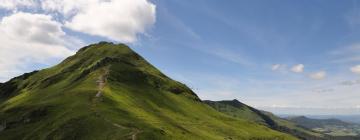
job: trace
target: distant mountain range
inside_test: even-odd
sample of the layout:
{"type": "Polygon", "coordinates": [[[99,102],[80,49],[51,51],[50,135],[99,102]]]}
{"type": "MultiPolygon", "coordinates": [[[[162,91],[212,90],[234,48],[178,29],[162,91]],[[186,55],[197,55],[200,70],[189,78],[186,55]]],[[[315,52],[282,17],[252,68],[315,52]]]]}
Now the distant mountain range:
{"type": "Polygon", "coordinates": [[[322,140],[320,139],[329,140],[360,140],[359,134],[360,130],[360,125],[354,123],[346,122],[336,119],[311,119],[304,116],[295,116],[291,117],[283,118],[278,117],[269,112],[259,110],[242,103],[235,99],[234,100],[212,101],[203,101],[215,109],[228,115],[238,118],[252,121],[261,124],[268,126],[269,128],[293,135],[301,139],[312,140],[322,140]]]}
{"type": "Polygon", "coordinates": [[[317,132],[326,134],[334,136],[358,136],[360,140],[360,125],[355,123],[345,122],[341,120],[337,119],[313,119],[303,116],[299,116],[295,117],[289,117],[286,119],[297,124],[300,126],[313,130],[317,132]]]}
{"type": "Polygon", "coordinates": [[[340,119],[314,119],[308,118],[304,116],[298,116],[294,117],[291,117],[285,118],[291,121],[301,125],[305,127],[313,129],[314,128],[325,127],[323,126],[330,125],[341,126],[345,126],[356,125],[354,124],[353,124],[339,120],[340,119]]]}
{"type": "Polygon", "coordinates": [[[275,114],[279,114],[281,116],[290,116],[299,115],[310,116],[321,117],[321,119],[332,118],[344,117],[347,118],[348,116],[357,117],[357,119],[355,118],[359,123],[360,119],[360,109],[355,107],[339,108],[332,108],[312,107],[284,107],[268,106],[266,107],[262,106],[264,107],[259,107],[259,109],[266,110],[271,112],[275,114]]]}
{"type": "Polygon", "coordinates": [[[300,127],[299,127],[294,123],[278,117],[269,112],[261,111],[251,107],[236,100],[213,101],[207,101],[203,101],[215,109],[228,115],[233,117],[251,121],[268,126],[269,128],[293,135],[301,139],[315,140],[316,139],[322,139],[326,140],[327,136],[320,133],[317,133],[307,129],[300,127]]]}
{"type": "Polygon", "coordinates": [[[325,119],[334,118],[347,122],[351,123],[355,123],[360,124],[360,115],[305,115],[310,118],[321,119],[325,119]]]}
{"type": "Polygon", "coordinates": [[[221,101],[203,101],[189,88],[185,85],[169,78],[124,44],[115,44],[107,42],[101,42],[81,48],[75,55],[69,57],[56,66],[33,72],[27,73],[0,84],[0,140],[17,140],[21,139],[32,140],[88,140],[119,139],[142,140],[267,140],[294,140],[298,139],[311,140],[325,140],[356,139],[356,137],[334,137],[325,132],[314,130],[321,126],[332,123],[335,125],[344,126],[348,124],[329,119],[324,125],[322,120],[310,120],[306,118],[295,119],[297,118],[282,119],[269,112],[261,111],[235,100],[221,101]]]}

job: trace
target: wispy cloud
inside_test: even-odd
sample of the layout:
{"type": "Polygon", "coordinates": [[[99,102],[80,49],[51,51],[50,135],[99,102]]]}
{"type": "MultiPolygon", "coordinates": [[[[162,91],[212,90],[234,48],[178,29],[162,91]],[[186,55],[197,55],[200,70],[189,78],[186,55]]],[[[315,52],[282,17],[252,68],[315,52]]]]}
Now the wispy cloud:
{"type": "Polygon", "coordinates": [[[356,74],[360,74],[360,65],[357,65],[350,68],[351,73],[352,72],[356,74]]]}
{"type": "Polygon", "coordinates": [[[158,13],[162,15],[163,20],[165,20],[173,26],[174,26],[174,30],[177,30],[177,32],[182,33],[188,36],[193,40],[200,41],[202,39],[200,35],[196,32],[181,19],[174,15],[170,10],[165,7],[167,5],[159,5],[158,10],[159,11],[158,13]]]}
{"type": "Polygon", "coordinates": [[[273,64],[271,68],[271,70],[275,71],[281,68],[281,64],[273,64]]]}
{"type": "Polygon", "coordinates": [[[343,86],[351,86],[355,85],[360,84],[360,79],[356,80],[348,80],[340,82],[339,84],[343,86]]]}
{"type": "Polygon", "coordinates": [[[284,74],[288,73],[289,69],[288,71],[288,66],[285,64],[272,64],[274,65],[270,65],[272,66],[270,67],[272,71],[274,71],[279,72],[284,74]]]}
{"type": "Polygon", "coordinates": [[[330,62],[337,63],[345,63],[356,62],[360,62],[360,56],[348,56],[350,57],[345,57],[336,59],[330,62]]]}
{"type": "Polygon", "coordinates": [[[330,62],[337,63],[345,63],[356,62],[360,62],[360,43],[353,43],[353,44],[343,47],[330,51],[329,53],[333,58],[334,59],[330,62]]]}
{"type": "Polygon", "coordinates": [[[321,80],[325,78],[326,76],[326,71],[318,71],[320,72],[315,72],[310,74],[309,77],[316,80],[321,80]]]}
{"type": "Polygon", "coordinates": [[[210,41],[204,41],[201,35],[197,32],[190,26],[183,21],[183,20],[179,18],[175,15],[168,9],[162,5],[160,5],[158,11],[159,9],[159,14],[163,14],[162,15],[166,21],[170,23],[178,33],[185,34],[187,38],[188,37],[191,39],[183,42],[178,41],[179,39],[175,42],[184,46],[186,46],[201,52],[212,55],[223,60],[234,63],[244,66],[253,66],[254,64],[251,59],[242,52],[240,51],[229,50],[226,45],[219,44],[215,45],[213,44],[217,44],[210,41]]]}
{"type": "Polygon", "coordinates": [[[292,72],[298,73],[302,73],[304,71],[304,67],[306,67],[302,64],[296,64],[298,65],[294,65],[291,69],[292,72]]]}
{"type": "Polygon", "coordinates": [[[321,88],[319,89],[315,89],[312,91],[319,93],[324,93],[336,91],[332,88],[321,88]]]}
{"type": "Polygon", "coordinates": [[[250,60],[243,55],[243,54],[228,50],[223,48],[218,47],[216,48],[208,48],[210,49],[205,51],[208,52],[208,53],[225,60],[235,63],[245,66],[253,66],[254,64],[253,62],[249,61],[250,60]]]}
{"type": "Polygon", "coordinates": [[[355,7],[352,7],[352,10],[351,8],[347,15],[345,15],[345,18],[350,26],[352,27],[356,27],[357,28],[359,24],[360,26],[360,8],[357,6],[359,5],[357,1],[353,1],[353,6],[355,7]]]}

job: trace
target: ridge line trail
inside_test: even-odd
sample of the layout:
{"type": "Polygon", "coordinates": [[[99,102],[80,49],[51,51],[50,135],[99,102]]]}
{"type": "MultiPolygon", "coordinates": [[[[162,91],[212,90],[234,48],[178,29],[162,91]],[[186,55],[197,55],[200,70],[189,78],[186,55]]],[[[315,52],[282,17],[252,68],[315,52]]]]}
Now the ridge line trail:
{"type": "Polygon", "coordinates": [[[110,69],[106,68],[104,73],[100,75],[97,81],[96,80],[98,88],[98,93],[97,91],[96,97],[101,97],[103,89],[104,89],[107,79],[107,75],[109,74],[109,70],[110,69]]]}
{"type": "MultiPolygon", "coordinates": [[[[107,77],[109,73],[109,68],[105,68],[104,72],[98,77],[98,80],[96,80],[98,90],[96,95],[95,96],[92,101],[92,105],[96,114],[100,116],[101,115],[100,113],[96,111],[96,104],[100,101],[101,101],[100,97],[102,96],[104,87],[105,87],[107,81],[107,77]]],[[[132,128],[126,127],[122,125],[115,123],[104,117],[103,118],[104,120],[112,124],[112,125],[121,129],[132,129],[132,131],[129,135],[131,136],[131,140],[136,140],[137,138],[137,134],[141,133],[142,131],[137,128],[132,128]]]]}

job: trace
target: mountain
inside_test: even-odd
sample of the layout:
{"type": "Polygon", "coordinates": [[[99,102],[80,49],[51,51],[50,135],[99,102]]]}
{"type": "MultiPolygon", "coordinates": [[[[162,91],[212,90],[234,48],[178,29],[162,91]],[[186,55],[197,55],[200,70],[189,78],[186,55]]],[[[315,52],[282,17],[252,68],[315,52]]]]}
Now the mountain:
{"type": "Polygon", "coordinates": [[[360,125],[358,124],[347,122],[337,119],[314,119],[303,116],[296,116],[294,117],[289,117],[287,118],[288,120],[298,124],[303,127],[319,132],[334,136],[357,136],[357,139],[360,139],[360,125]]]}
{"type": "Polygon", "coordinates": [[[234,100],[212,101],[207,101],[209,100],[203,101],[218,111],[233,117],[252,121],[266,126],[272,129],[280,131],[286,133],[288,133],[297,137],[300,139],[313,140],[317,140],[328,139],[328,136],[320,133],[315,132],[309,129],[304,128],[297,125],[297,124],[287,120],[280,118],[276,116],[271,113],[259,110],[242,103],[235,99],[234,100]]]}
{"type": "Polygon", "coordinates": [[[105,42],[101,42],[81,48],[75,55],[69,57],[56,66],[49,68],[24,74],[14,78],[0,85],[0,139],[9,140],[17,140],[21,139],[32,140],[41,140],[50,139],[59,140],[64,139],[68,140],[117,139],[135,139],[156,140],[167,139],[210,140],[223,139],[282,140],[291,140],[296,138],[288,134],[273,130],[267,127],[245,119],[232,117],[217,111],[201,101],[197,95],[185,85],[169,78],[124,44],[116,44],[105,42]]]}
{"type": "Polygon", "coordinates": [[[308,118],[304,116],[296,116],[294,117],[288,117],[287,119],[293,122],[300,124],[305,127],[310,128],[316,128],[323,127],[327,125],[344,126],[349,126],[353,124],[346,122],[345,122],[338,119],[314,119],[308,118]]]}
{"type": "Polygon", "coordinates": [[[360,115],[307,115],[308,118],[322,119],[335,118],[346,122],[360,124],[360,115]]]}

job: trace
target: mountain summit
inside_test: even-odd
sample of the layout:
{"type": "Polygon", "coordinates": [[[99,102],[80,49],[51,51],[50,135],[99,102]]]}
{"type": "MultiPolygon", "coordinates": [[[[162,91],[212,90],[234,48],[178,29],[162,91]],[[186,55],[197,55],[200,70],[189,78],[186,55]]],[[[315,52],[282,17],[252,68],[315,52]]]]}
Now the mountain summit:
{"type": "Polygon", "coordinates": [[[194,92],[185,85],[169,78],[124,44],[116,44],[105,42],[101,42],[82,48],[74,55],[53,67],[21,75],[12,79],[7,82],[0,84],[0,139],[34,139],[38,140],[45,139],[83,139],[87,140],[96,139],[147,139],[192,139],[196,140],[203,139],[285,139],[297,139],[289,135],[276,131],[265,126],[242,119],[232,117],[219,112],[202,102],[194,92]]]}

